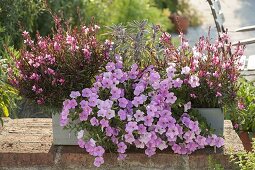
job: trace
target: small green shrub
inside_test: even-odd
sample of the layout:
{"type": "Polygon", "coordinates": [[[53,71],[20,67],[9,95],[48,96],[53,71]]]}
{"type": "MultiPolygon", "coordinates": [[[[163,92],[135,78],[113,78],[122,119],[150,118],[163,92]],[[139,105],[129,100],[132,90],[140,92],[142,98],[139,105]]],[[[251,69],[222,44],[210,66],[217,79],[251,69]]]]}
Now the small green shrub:
{"type": "Polygon", "coordinates": [[[16,100],[18,96],[17,94],[17,90],[15,89],[7,83],[7,79],[6,74],[7,66],[6,61],[7,63],[7,59],[3,59],[0,55],[0,121],[3,126],[3,119],[2,121],[1,117],[9,117],[12,110],[15,109],[16,105],[16,100]]]}
{"type": "Polygon", "coordinates": [[[208,159],[208,170],[224,170],[224,169],[221,163],[216,160],[211,157],[213,156],[209,156],[208,159]]]}
{"type": "Polygon", "coordinates": [[[255,140],[253,139],[252,151],[248,152],[242,152],[238,153],[235,155],[231,155],[231,161],[238,165],[240,169],[241,170],[254,170],[255,168],[255,140]]]}
{"type": "MultiPolygon", "coordinates": [[[[37,29],[36,24],[36,20],[40,12],[41,13],[43,9],[43,0],[35,0],[37,1],[29,0],[0,0],[0,53],[3,52],[3,44],[12,45],[16,48],[20,48],[22,40],[21,31],[19,30],[23,29],[34,33],[35,34],[37,29]]],[[[44,24],[47,25],[49,24],[44,24]]]]}

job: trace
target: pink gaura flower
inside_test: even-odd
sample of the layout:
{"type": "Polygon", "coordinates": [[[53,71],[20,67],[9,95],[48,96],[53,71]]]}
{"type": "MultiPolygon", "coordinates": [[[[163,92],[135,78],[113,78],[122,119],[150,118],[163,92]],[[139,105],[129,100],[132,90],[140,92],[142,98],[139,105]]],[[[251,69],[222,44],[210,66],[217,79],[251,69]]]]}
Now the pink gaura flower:
{"type": "Polygon", "coordinates": [[[223,95],[219,92],[216,92],[216,97],[221,97],[223,95]]]}
{"type": "Polygon", "coordinates": [[[191,67],[186,66],[182,68],[181,74],[185,74],[185,75],[189,74],[191,69],[189,68],[191,67]]]}
{"type": "Polygon", "coordinates": [[[89,60],[91,56],[92,53],[90,52],[89,48],[84,48],[82,49],[85,59],[89,60]]]}
{"type": "Polygon", "coordinates": [[[191,76],[190,77],[188,83],[190,84],[192,88],[198,87],[200,85],[199,80],[199,78],[197,76],[193,75],[191,76]]]}

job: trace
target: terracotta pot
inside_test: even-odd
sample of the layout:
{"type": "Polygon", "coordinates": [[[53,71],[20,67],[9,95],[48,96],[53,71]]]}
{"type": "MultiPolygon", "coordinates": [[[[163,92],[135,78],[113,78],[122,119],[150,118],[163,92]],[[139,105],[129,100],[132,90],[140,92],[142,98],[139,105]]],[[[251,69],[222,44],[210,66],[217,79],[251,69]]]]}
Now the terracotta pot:
{"type": "Polygon", "coordinates": [[[247,131],[240,131],[239,134],[239,136],[243,144],[245,150],[248,151],[252,151],[252,146],[251,141],[249,137],[249,135],[247,131]]]}
{"type": "Polygon", "coordinates": [[[189,25],[189,19],[187,17],[179,15],[175,13],[174,13],[170,15],[169,18],[175,26],[175,28],[178,33],[182,32],[183,33],[187,33],[187,32],[189,25]]]}

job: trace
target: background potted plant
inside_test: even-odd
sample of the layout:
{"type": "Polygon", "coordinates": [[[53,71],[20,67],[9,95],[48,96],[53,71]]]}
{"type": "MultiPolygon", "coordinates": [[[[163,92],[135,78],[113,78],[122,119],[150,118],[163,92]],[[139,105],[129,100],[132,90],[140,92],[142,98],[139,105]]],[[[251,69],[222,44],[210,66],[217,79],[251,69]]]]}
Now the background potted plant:
{"type": "Polygon", "coordinates": [[[18,89],[21,95],[31,99],[43,106],[54,112],[53,117],[53,123],[54,143],[57,144],[72,143],[69,138],[61,134],[62,129],[57,122],[63,101],[68,97],[72,89],[81,89],[85,87],[90,87],[93,81],[94,77],[101,69],[104,64],[108,59],[108,52],[111,47],[111,42],[107,41],[105,44],[98,42],[96,35],[100,27],[92,23],[88,26],[70,28],[68,24],[62,22],[57,18],[55,18],[55,28],[52,36],[43,37],[37,34],[35,42],[32,40],[29,33],[25,31],[23,32],[24,42],[23,48],[16,54],[9,52],[15,62],[13,64],[9,64],[8,78],[12,85],[18,89]]]}
{"type": "Polygon", "coordinates": [[[189,26],[196,26],[200,25],[202,21],[201,18],[197,12],[190,4],[187,0],[170,0],[172,1],[164,0],[155,0],[156,5],[160,8],[166,11],[167,9],[169,13],[170,13],[169,18],[174,25],[175,27],[175,31],[179,33],[181,32],[183,33],[187,33],[189,26]]]}
{"type": "Polygon", "coordinates": [[[251,138],[254,137],[255,127],[255,122],[254,124],[255,116],[255,103],[254,105],[255,99],[255,88],[253,84],[253,82],[250,82],[244,79],[240,79],[239,82],[239,86],[237,94],[239,100],[237,104],[232,106],[232,114],[230,115],[235,128],[238,132],[240,139],[241,139],[245,149],[251,152],[252,148],[251,142],[252,142],[251,138]]]}

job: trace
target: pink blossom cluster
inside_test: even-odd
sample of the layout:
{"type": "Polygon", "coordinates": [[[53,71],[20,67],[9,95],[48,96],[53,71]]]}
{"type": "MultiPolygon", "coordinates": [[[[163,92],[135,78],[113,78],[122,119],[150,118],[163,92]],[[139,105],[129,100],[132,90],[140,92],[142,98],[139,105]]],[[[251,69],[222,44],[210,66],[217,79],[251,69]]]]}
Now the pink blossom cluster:
{"type": "Polygon", "coordinates": [[[197,77],[192,77],[188,82],[196,82],[199,78],[200,82],[199,83],[201,88],[187,89],[190,93],[186,93],[190,95],[185,97],[189,98],[192,102],[195,107],[221,107],[225,105],[233,103],[236,98],[236,94],[238,87],[237,83],[240,72],[239,71],[243,64],[240,60],[243,54],[244,48],[243,46],[239,45],[235,47],[231,46],[231,42],[229,40],[228,34],[225,33],[220,36],[215,42],[211,42],[209,37],[201,37],[194,47],[191,47],[188,42],[182,34],[180,34],[180,45],[177,49],[171,42],[171,36],[167,33],[163,33],[160,40],[163,45],[164,57],[166,61],[172,63],[176,63],[176,69],[179,73],[184,74],[189,73],[197,75],[197,77]]]}
{"type": "Polygon", "coordinates": [[[188,66],[183,66],[179,74],[174,63],[170,63],[168,68],[162,73],[157,72],[153,65],[141,70],[136,63],[132,65],[129,70],[124,71],[121,60],[118,59],[116,63],[110,61],[106,66],[106,71],[100,74],[91,88],[86,88],[81,91],[72,91],[70,95],[70,99],[65,100],[63,104],[63,109],[60,116],[60,126],[74,127],[77,133],[78,145],[86,150],[91,155],[95,157],[94,165],[98,167],[104,163],[103,154],[108,150],[113,150],[119,152],[118,160],[123,160],[127,156],[126,151],[132,146],[139,149],[143,149],[146,155],[150,157],[156,154],[156,150],[161,150],[172,149],[174,153],[181,154],[190,154],[199,149],[209,146],[219,147],[223,146],[224,139],[213,134],[207,134],[203,133],[198,120],[193,119],[190,115],[191,107],[192,103],[177,95],[178,90],[185,86],[192,88],[199,88],[201,83],[199,77],[191,72],[192,68],[188,66]]]}
{"type": "Polygon", "coordinates": [[[39,104],[49,104],[60,108],[63,101],[69,94],[71,89],[82,89],[84,86],[89,87],[92,83],[91,81],[108,59],[108,52],[110,47],[99,42],[96,37],[99,26],[96,25],[84,26],[80,28],[67,29],[63,28],[60,20],[56,17],[55,21],[56,25],[56,32],[54,32],[52,37],[49,36],[43,37],[38,34],[35,41],[32,40],[29,33],[25,31],[23,32],[24,42],[24,46],[20,51],[20,57],[13,56],[15,60],[15,65],[10,66],[9,78],[12,84],[16,86],[23,95],[34,100],[39,104]]]}

